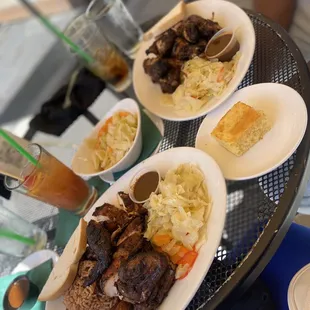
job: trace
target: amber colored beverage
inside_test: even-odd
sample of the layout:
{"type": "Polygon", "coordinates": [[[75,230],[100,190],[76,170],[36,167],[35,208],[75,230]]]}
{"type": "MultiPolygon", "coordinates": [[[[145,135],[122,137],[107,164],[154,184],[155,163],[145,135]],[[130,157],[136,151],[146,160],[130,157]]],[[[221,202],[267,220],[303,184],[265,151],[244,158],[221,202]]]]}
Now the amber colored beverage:
{"type": "Polygon", "coordinates": [[[94,57],[97,61],[92,65],[88,66],[91,71],[96,75],[104,80],[112,86],[115,90],[120,92],[128,87],[130,83],[130,71],[127,63],[125,60],[114,47],[110,46],[106,46],[96,50],[94,57]]]}
{"type": "Polygon", "coordinates": [[[96,75],[110,85],[115,91],[122,92],[130,86],[131,82],[131,72],[127,62],[123,56],[112,43],[108,41],[100,30],[95,22],[85,17],[85,15],[81,15],[72,21],[64,32],[65,36],[69,38],[84,51],[93,57],[93,62],[89,63],[76,54],[81,63],[96,75]]]}
{"type": "Polygon", "coordinates": [[[65,209],[80,214],[84,214],[94,202],[97,196],[96,191],[87,184],[81,177],[77,176],[74,172],[37,144],[30,144],[29,147],[30,152],[38,161],[38,166],[34,166],[28,162],[23,169],[21,173],[21,180],[10,181],[10,179],[6,177],[6,185],[8,189],[15,189],[24,194],[59,208],[65,209]]]}

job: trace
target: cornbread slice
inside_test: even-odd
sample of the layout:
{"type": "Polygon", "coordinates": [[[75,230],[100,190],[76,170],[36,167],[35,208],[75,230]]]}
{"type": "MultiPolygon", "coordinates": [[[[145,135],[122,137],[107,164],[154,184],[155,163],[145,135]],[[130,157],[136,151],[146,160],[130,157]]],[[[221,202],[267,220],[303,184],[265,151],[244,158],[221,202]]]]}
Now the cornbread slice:
{"type": "Polygon", "coordinates": [[[237,156],[241,156],[246,152],[260,140],[264,137],[264,136],[272,127],[269,121],[263,111],[258,111],[251,107],[241,102],[238,102],[225,114],[213,130],[211,134],[223,147],[237,156]]]}

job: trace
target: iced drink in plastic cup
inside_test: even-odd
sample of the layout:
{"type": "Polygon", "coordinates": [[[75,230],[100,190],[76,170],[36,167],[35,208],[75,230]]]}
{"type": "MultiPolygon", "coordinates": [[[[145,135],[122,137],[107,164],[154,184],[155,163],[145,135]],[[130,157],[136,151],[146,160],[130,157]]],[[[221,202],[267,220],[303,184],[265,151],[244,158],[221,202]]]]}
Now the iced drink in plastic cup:
{"type": "Polygon", "coordinates": [[[74,172],[39,145],[37,144],[30,144],[28,148],[33,157],[37,159],[39,165],[35,166],[29,162],[26,163],[21,172],[19,181],[10,177],[5,177],[5,185],[10,190],[15,190],[26,195],[59,208],[74,212],[81,215],[85,214],[95,201],[97,197],[97,193],[95,189],[87,184],[81,177],[77,176],[74,172]]]}

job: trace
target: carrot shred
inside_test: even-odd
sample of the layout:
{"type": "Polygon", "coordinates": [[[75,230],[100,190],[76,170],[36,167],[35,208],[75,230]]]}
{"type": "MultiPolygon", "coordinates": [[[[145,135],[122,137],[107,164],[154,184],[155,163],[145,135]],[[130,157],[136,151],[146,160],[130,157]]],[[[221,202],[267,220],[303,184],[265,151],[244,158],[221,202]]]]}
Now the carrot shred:
{"type": "Polygon", "coordinates": [[[125,111],[121,111],[120,113],[119,111],[119,116],[121,117],[125,117],[129,115],[130,113],[125,111]]]}
{"type": "Polygon", "coordinates": [[[180,248],[179,250],[175,255],[171,256],[171,260],[173,263],[178,264],[179,261],[189,252],[191,251],[189,250],[183,246],[179,246],[180,248]]]}
{"type": "Polygon", "coordinates": [[[217,82],[221,82],[223,80],[224,76],[224,65],[221,70],[220,70],[217,78],[217,82]]]}
{"type": "Polygon", "coordinates": [[[178,263],[179,265],[183,265],[188,264],[189,266],[193,266],[198,255],[198,253],[194,251],[188,251],[182,258],[178,263]]]}
{"type": "Polygon", "coordinates": [[[96,149],[99,149],[100,147],[100,139],[106,132],[107,134],[109,124],[113,123],[112,122],[112,118],[114,117],[109,117],[111,118],[108,118],[104,124],[100,129],[97,136],[97,142],[95,146],[96,149]]]}
{"type": "Polygon", "coordinates": [[[178,265],[184,265],[188,264],[188,266],[189,266],[187,271],[183,276],[179,278],[179,280],[184,279],[188,274],[192,268],[195,262],[198,255],[198,253],[194,251],[189,251],[189,252],[185,254],[183,258],[179,260],[178,265]]]}
{"type": "Polygon", "coordinates": [[[172,239],[169,235],[165,234],[155,234],[152,239],[152,241],[156,246],[161,247],[168,244],[172,239]]]}

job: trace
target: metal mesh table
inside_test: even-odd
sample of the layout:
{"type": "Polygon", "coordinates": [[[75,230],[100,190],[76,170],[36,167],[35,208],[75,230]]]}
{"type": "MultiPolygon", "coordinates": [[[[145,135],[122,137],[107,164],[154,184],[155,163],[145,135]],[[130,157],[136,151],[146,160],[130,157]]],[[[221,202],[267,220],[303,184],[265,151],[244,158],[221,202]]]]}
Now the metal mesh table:
{"type": "MultiPolygon", "coordinates": [[[[249,181],[227,182],[228,192],[227,218],[222,240],[212,265],[200,288],[187,309],[213,309],[226,299],[226,303],[232,301],[226,298],[234,289],[235,298],[251,285],[268,262],[280,243],[288,229],[297,210],[302,193],[309,174],[307,161],[309,152],[310,131],[308,126],[305,137],[297,151],[290,159],[277,169],[266,175],[249,181]]],[[[238,88],[242,88],[253,84],[271,82],[285,84],[293,88],[302,95],[307,104],[308,114],[310,105],[310,81],[306,64],[297,47],[284,30],[279,26],[259,15],[248,11],[249,16],[253,23],[256,35],[256,51],[249,71],[238,88]]],[[[204,117],[192,121],[180,122],[165,121],[165,136],[160,150],[163,151],[173,147],[188,146],[194,147],[196,135],[204,117]]]]}

